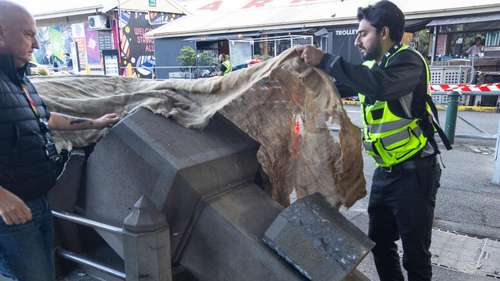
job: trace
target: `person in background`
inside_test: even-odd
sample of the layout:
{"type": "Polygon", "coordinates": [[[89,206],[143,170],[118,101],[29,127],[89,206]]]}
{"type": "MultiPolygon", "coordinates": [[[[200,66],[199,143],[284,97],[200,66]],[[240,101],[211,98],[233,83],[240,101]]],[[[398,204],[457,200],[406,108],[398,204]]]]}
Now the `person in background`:
{"type": "Polygon", "coordinates": [[[218,73],[217,71],[217,76],[224,76],[228,74],[231,70],[231,64],[229,60],[227,59],[226,58],[226,54],[222,53],[221,53],[218,58],[219,62],[218,63],[212,62],[212,64],[214,64],[220,67],[220,71],[218,73]]]}
{"type": "Polygon", "coordinates": [[[69,53],[66,53],[65,55],[66,59],[66,63],[68,71],[69,70],[73,70],[73,62],[71,58],[69,53]]]}
{"type": "Polygon", "coordinates": [[[473,56],[477,56],[484,51],[483,50],[484,47],[481,42],[483,42],[482,41],[481,37],[477,37],[475,40],[475,44],[469,48],[466,52],[468,54],[473,56]]]}
{"type": "Polygon", "coordinates": [[[80,118],[49,111],[33,86],[25,74],[34,49],[40,48],[36,38],[37,29],[34,18],[23,6],[10,1],[0,0],[0,172],[0,274],[19,281],[55,281],[53,249],[53,223],[48,192],[55,184],[57,177],[56,165],[59,158],[52,137],[51,130],[77,130],[110,128],[120,120],[116,114],[107,114],[97,119],[80,118]]]}
{"type": "Polygon", "coordinates": [[[60,61],[58,57],[54,55],[53,58],[53,71],[56,72],[60,72],[61,70],[61,65],[60,61]]]}
{"type": "Polygon", "coordinates": [[[327,54],[312,46],[300,46],[295,49],[308,66],[318,67],[334,78],[342,97],[359,95],[363,125],[363,142],[367,153],[372,156],[377,166],[373,176],[368,209],[369,221],[369,237],[377,244],[372,251],[379,278],[383,281],[404,281],[396,240],[401,238],[403,247],[403,265],[407,272],[409,281],[432,280],[432,273],[430,248],[436,196],[440,184],[441,168],[435,156],[440,152],[433,134],[438,131],[447,149],[451,149],[438,125],[434,120],[428,106],[436,116],[437,112],[428,91],[430,75],[426,60],[414,49],[401,43],[404,32],[405,22],[404,14],[396,5],[389,1],[381,1],[371,6],[358,8],[357,18],[359,22],[355,44],[359,49],[365,62],[361,65],[350,64],[337,55],[327,54]]]}

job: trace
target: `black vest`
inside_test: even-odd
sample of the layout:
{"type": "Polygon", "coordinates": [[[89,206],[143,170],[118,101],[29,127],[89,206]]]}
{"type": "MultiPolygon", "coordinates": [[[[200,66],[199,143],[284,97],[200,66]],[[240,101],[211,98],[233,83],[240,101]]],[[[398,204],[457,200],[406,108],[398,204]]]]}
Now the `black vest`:
{"type": "MultiPolygon", "coordinates": [[[[30,105],[22,88],[17,74],[25,71],[26,66],[22,69],[15,69],[12,56],[0,54],[0,185],[24,200],[34,199],[44,194],[54,186],[56,179],[55,163],[48,157],[45,147],[48,137],[42,133],[39,122],[30,105]]],[[[23,81],[27,86],[33,101],[38,109],[42,121],[46,121],[50,118],[50,114],[33,86],[23,74],[23,81]]]]}

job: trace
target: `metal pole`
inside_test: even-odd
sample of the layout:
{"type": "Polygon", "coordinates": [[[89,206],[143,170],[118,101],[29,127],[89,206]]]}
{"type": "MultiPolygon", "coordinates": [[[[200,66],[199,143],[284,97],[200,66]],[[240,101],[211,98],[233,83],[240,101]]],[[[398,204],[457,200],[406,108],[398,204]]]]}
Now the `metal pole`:
{"type": "Polygon", "coordinates": [[[449,140],[452,145],[454,142],[455,133],[457,117],[458,109],[458,99],[462,92],[458,91],[454,91],[448,94],[449,99],[447,110],[446,121],[445,130],[445,134],[449,140]]]}
{"type": "Polygon", "coordinates": [[[52,211],[52,215],[55,217],[63,219],[72,222],[82,225],[97,229],[103,230],[114,234],[122,235],[123,231],[122,228],[120,228],[112,226],[98,222],[67,212],[61,213],[56,211],[52,211]]]}
{"type": "Polygon", "coordinates": [[[67,259],[80,264],[86,265],[99,270],[103,272],[107,273],[115,277],[126,280],[126,275],[123,273],[108,267],[79,255],[61,248],[57,248],[56,251],[57,254],[67,259]]]}
{"type": "Polygon", "coordinates": [[[438,34],[437,33],[438,31],[437,26],[434,26],[434,35],[433,46],[431,60],[431,66],[435,65],[434,64],[435,57],[436,53],[437,43],[438,34]]]}
{"type": "Polygon", "coordinates": [[[500,117],[499,119],[499,128],[497,134],[497,139],[495,152],[494,163],[493,174],[492,179],[492,183],[499,185],[500,183],[500,117]]]}

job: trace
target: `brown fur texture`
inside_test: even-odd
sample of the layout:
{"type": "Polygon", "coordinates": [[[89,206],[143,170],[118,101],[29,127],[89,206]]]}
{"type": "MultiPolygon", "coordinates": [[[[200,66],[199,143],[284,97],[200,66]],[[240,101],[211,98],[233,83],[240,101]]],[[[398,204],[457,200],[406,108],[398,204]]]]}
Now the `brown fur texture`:
{"type": "MultiPolygon", "coordinates": [[[[100,76],[80,76],[36,77],[31,79],[49,110],[75,116],[94,118],[113,111],[123,118],[138,108],[143,107],[166,117],[172,116],[177,122],[188,128],[201,129],[208,124],[210,117],[218,111],[261,144],[258,157],[273,186],[273,198],[284,206],[290,205],[290,195],[294,189],[298,198],[319,191],[337,208],[343,205],[349,207],[366,194],[361,147],[361,130],[351,123],[345,112],[339,95],[330,77],[320,70],[306,65],[292,48],[275,59],[241,70],[235,71],[223,77],[194,80],[175,80],[159,81],[122,77],[100,76]],[[331,133],[330,126],[339,127],[339,133],[331,133]]],[[[74,147],[81,147],[97,141],[105,134],[106,130],[105,131],[53,132],[58,149],[70,150],[74,147]]]]}

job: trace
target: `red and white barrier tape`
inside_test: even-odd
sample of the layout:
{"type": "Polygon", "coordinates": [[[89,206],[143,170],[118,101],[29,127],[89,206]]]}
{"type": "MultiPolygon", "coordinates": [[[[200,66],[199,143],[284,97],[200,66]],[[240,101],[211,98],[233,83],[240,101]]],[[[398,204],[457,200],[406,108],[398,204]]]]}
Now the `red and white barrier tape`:
{"type": "Polygon", "coordinates": [[[454,91],[459,90],[463,92],[481,92],[500,91],[500,83],[489,83],[491,84],[471,85],[430,85],[431,91],[454,91]]]}

